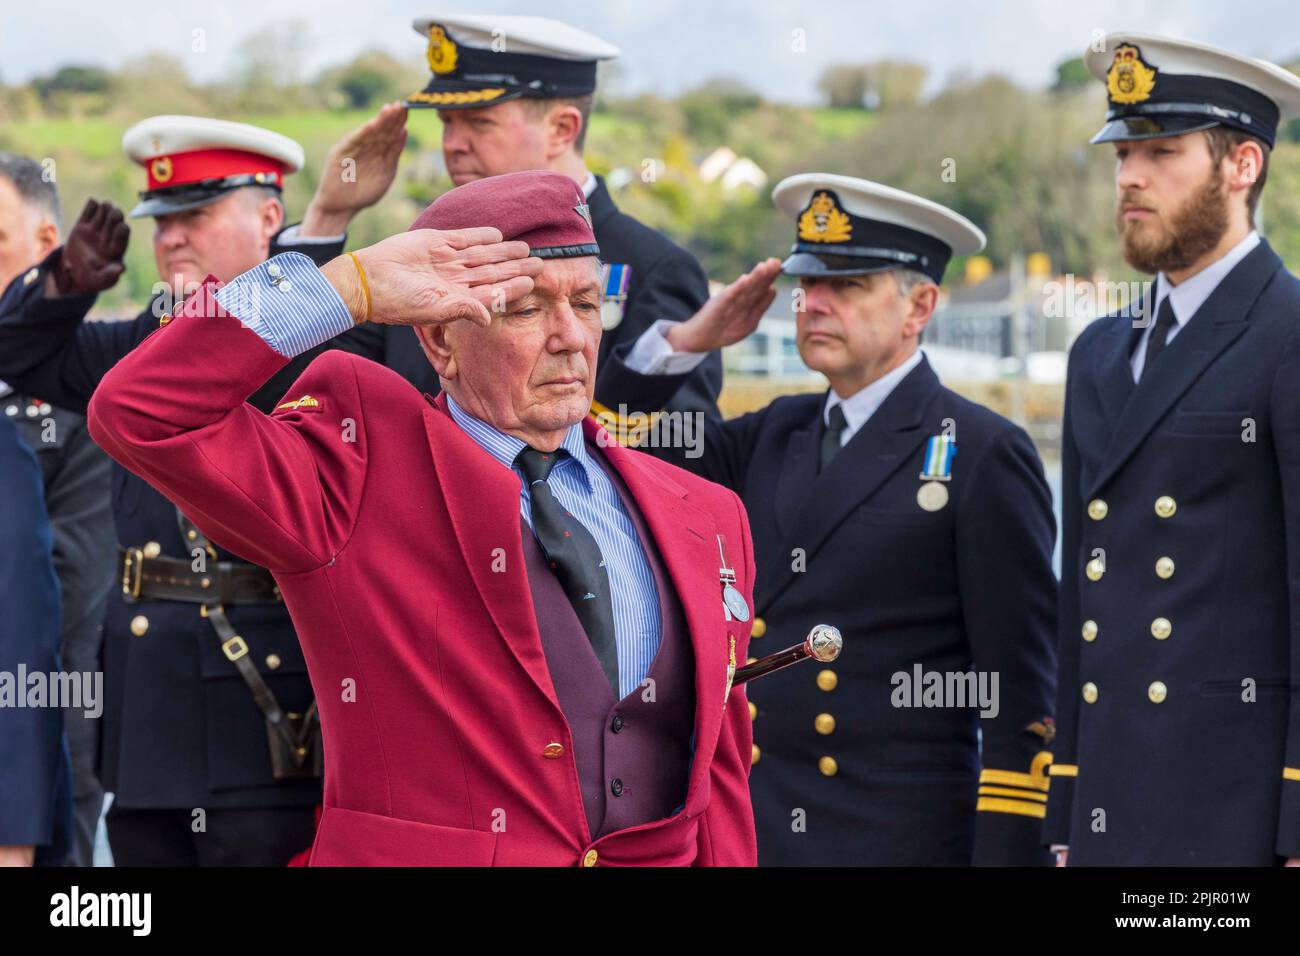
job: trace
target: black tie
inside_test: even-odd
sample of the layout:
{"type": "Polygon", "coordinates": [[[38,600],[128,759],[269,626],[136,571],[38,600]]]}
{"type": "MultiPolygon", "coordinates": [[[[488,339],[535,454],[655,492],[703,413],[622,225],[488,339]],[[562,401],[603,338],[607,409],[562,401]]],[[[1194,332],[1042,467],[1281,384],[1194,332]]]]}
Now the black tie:
{"type": "Polygon", "coordinates": [[[841,449],[841,436],[847,425],[846,419],[841,404],[836,404],[828,412],[829,421],[823,435],[820,452],[820,468],[824,470],[841,449]]]}
{"type": "Polygon", "coordinates": [[[617,697],[619,688],[618,665],[613,610],[609,578],[600,548],[591,533],[554,496],[548,482],[551,470],[567,452],[562,448],[550,454],[527,446],[515,457],[528,482],[531,501],[532,528],[550,566],[555,573],[573,608],[617,697]]]}
{"type": "Polygon", "coordinates": [[[1158,311],[1156,322],[1151,335],[1147,343],[1147,349],[1142,372],[1139,378],[1139,382],[1152,367],[1156,359],[1160,357],[1166,347],[1169,332],[1176,324],[1176,319],[1171,301],[1171,297],[1167,295],[1162,301],[1158,311]]]}

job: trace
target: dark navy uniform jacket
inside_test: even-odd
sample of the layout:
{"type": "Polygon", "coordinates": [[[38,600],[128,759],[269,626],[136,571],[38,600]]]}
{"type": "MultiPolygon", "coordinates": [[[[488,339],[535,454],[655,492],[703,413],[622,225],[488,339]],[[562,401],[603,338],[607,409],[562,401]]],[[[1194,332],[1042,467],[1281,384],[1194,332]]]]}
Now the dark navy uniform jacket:
{"type": "MultiPolygon", "coordinates": [[[[112,589],[104,627],[105,710],[101,735],[101,781],[122,808],[222,808],[312,804],[319,799],[319,782],[273,780],[264,718],[234,666],[225,658],[212,625],[199,615],[199,605],[170,601],[125,602],[120,586],[112,589]]],[[[81,413],[102,376],[161,323],[152,306],[130,322],[83,322],[94,296],[44,297],[44,283],[58,250],[33,275],[16,277],[0,300],[0,379],[55,404],[81,413]]],[[[230,622],[249,645],[251,658],[285,710],[300,713],[313,699],[305,665],[287,610],[279,605],[226,607],[230,622]]],[[[181,536],[174,506],[144,481],[114,463],[111,498],[118,541],[125,547],[159,543],[162,556],[191,560],[189,547],[181,536]]],[[[249,399],[255,406],[269,412],[320,349],[300,356],[249,399]]],[[[381,360],[374,350],[375,338],[346,334],[332,344],[381,360]]],[[[295,247],[322,263],[340,253],[342,243],[307,243],[295,247]]],[[[239,557],[217,548],[219,561],[239,557]]]]}
{"type": "MultiPolygon", "coordinates": [[[[54,406],[35,396],[9,392],[0,397],[4,417],[14,422],[27,445],[34,451],[42,472],[45,503],[53,538],[53,559],[62,597],[62,629],[60,653],[65,669],[75,672],[101,672],[102,626],[114,573],[115,537],[110,501],[111,462],[90,437],[84,416],[54,406]]],[[[85,718],[84,709],[65,709],[65,724],[73,759],[74,797],[80,798],[100,790],[95,771],[99,718],[85,718]]]]}
{"type": "Polygon", "coordinates": [[[1047,831],[1050,841],[1070,845],[1070,864],[1181,865],[1266,865],[1300,852],[1300,645],[1297,641],[1300,559],[1300,285],[1264,241],[1230,271],[1135,386],[1129,360],[1141,333],[1128,313],[1100,319],[1084,329],[1070,353],[1063,444],[1063,532],[1058,721],[1047,831]]]}
{"type": "MultiPolygon", "coordinates": [[[[630,411],[654,412],[662,408],[700,412],[713,419],[720,418],[717,402],[722,382],[721,353],[715,352],[679,381],[680,385],[658,406],[638,406],[632,401],[633,393],[623,394],[615,377],[607,376],[604,370],[615,347],[632,343],[658,319],[682,321],[694,314],[708,300],[708,284],[700,265],[690,253],[656,231],[616,209],[603,180],[597,177],[597,187],[587,201],[602,261],[630,266],[630,280],[621,323],[603,333],[598,361],[595,400],[618,414],[619,403],[627,403],[630,411]]],[[[425,355],[412,328],[386,325],[373,330],[363,326],[356,331],[359,338],[380,341],[381,361],[426,393],[437,395],[440,386],[435,372],[425,355]]]]}
{"type": "MultiPolygon", "coordinates": [[[[819,475],[825,394],[782,397],[758,411],[705,429],[702,458],[685,458],[685,448],[646,448],[738,492],[748,511],[758,562],[753,657],[798,643],[815,623],[833,623],[844,635],[844,652],[833,664],[801,663],[747,684],[754,720],[755,757],[750,779],[761,864],[1040,864],[1048,860],[1040,838],[1047,789],[1045,736],[1050,736],[1056,582],[1050,569],[1055,530],[1049,491],[1037,453],[1023,429],[945,388],[923,359],[819,475]],[[913,674],[920,672],[998,672],[997,716],[981,719],[977,707],[896,707],[897,673],[913,674]],[[926,439],[954,427],[957,446],[948,505],[932,513],[917,504],[926,439]]],[[[608,371],[626,391],[640,390],[651,408],[657,376],[638,375],[622,364],[620,351],[608,371]]]]}
{"type": "MultiPolygon", "coordinates": [[[[41,474],[35,458],[11,422],[0,419],[0,474],[3,478],[0,509],[0,671],[6,674],[11,693],[27,696],[28,680],[19,681],[20,666],[29,674],[53,675],[60,670],[59,647],[61,616],[59,587],[52,560],[52,538],[42,493],[41,474]]],[[[56,707],[18,707],[16,698],[0,705],[0,845],[35,846],[37,864],[61,865],[71,848],[72,812],[71,768],[63,723],[63,711],[56,707]]]]}

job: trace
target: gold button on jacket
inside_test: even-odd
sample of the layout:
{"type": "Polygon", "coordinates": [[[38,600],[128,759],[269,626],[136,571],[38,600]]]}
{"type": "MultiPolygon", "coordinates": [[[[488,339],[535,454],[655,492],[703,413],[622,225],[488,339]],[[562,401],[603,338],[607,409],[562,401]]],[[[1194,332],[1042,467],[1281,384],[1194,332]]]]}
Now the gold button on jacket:
{"type": "Polygon", "coordinates": [[[1082,694],[1084,701],[1090,704],[1095,703],[1098,697],[1098,689],[1096,684],[1092,682],[1086,682],[1082,688],[1082,694]]]}
{"type": "Polygon", "coordinates": [[[1159,558],[1155,566],[1156,575],[1162,579],[1167,579],[1173,576],[1175,568],[1174,560],[1166,556],[1159,558]]]}
{"type": "Polygon", "coordinates": [[[1088,620],[1083,623],[1081,631],[1083,640],[1087,642],[1094,642],[1098,634],[1098,626],[1094,620],[1088,620]]]}
{"type": "Polygon", "coordinates": [[[838,680],[836,672],[829,669],[822,669],[817,676],[817,684],[820,689],[827,692],[834,690],[837,686],[838,680]]]}
{"type": "Polygon", "coordinates": [[[1176,511],[1177,507],[1176,501],[1170,496],[1161,496],[1156,501],[1154,506],[1155,512],[1159,517],[1167,519],[1173,516],[1176,511]]]}
{"type": "Polygon", "coordinates": [[[1086,575],[1088,579],[1095,582],[1100,580],[1104,574],[1104,564],[1100,559],[1094,558],[1086,565],[1086,575]]]}
{"type": "Polygon", "coordinates": [[[599,855],[595,849],[589,849],[585,855],[582,862],[584,867],[589,868],[595,866],[599,855]]]}
{"type": "Polygon", "coordinates": [[[130,621],[130,630],[136,636],[143,636],[147,631],[149,627],[149,621],[147,617],[143,615],[137,615],[130,621]]]}
{"type": "Polygon", "coordinates": [[[824,756],[819,759],[818,766],[821,773],[828,777],[836,775],[838,771],[838,766],[837,761],[832,757],[828,756],[824,756]]]}
{"type": "Polygon", "coordinates": [[[1172,626],[1170,621],[1165,618],[1161,617],[1155,619],[1151,625],[1151,634],[1158,640],[1165,640],[1172,634],[1172,626]]]}
{"type": "Polygon", "coordinates": [[[1162,681],[1153,681],[1148,688],[1148,696],[1151,701],[1158,704],[1163,702],[1167,696],[1167,687],[1162,681]]]}
{"type": "Polygon", "coordinates": [[[1087,506],[1087,511],[1090,518],[1095,521],[1101,521],[1108,515],[1108,503],[1101,499],[1092,499],[1087,506]]]}
{"type": "Polygon", "coordinates": [[[817,732],[824,735],[828,735],[834,731],[836,725],[835,718],[830,713],[820,713],[815,718],[814,725],[817,732]]]}
{"type": "Polygon", "coordinates": [[[762,617],[756,617],[753,622],[751,633],[751,638],[760,638],[764,636],[767,629],[765,621],[762,617]]]}
{"type": "Polygon", "coordinates": [[[755,744],[753,743],[751,753],[751,766],[756,765],[761,758],[761,749],[755,744]]]}
{"type": "Polygon", "coordinates": [[[556,759],[562,756],[565,750],[564,746],[557,742],[547,743],[543,750],[543,756],[549,759],[556,759]]]}

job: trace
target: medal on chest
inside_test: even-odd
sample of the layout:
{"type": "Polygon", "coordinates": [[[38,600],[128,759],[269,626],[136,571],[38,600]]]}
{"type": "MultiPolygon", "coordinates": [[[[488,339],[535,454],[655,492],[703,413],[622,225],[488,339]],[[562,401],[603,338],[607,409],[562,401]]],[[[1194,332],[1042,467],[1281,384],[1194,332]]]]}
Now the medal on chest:
{"type": "Polygon", "coordinates": [[[729,621],[734,619],[742,622],[749,621],[750,611],[742,594],[734,587],[736,576],[727,559],[725,537],[721,535],[717,535],[720,553],[720,582],[722,586],[722,596],[725,619],[729,621]]]}
{"type": "Polygon", "coordinates": [[[603,329],[607,331],[617,327],[623,320],[631,269],[627,264],[607,263],[602,266],[601,286],[602,290],[601,319],[603,329]]]}
{"type": "Polygon", "coordinates": [[[937,512],[946,506],[950,497],[946,483],[951,481],[953,465],[957,449],[955,439],[947,434],[938,434],[930,437],[927,441],[923,467],[920,477],[922,484],[917,492],[917,502],[920,507],[929,512],[937,512]]]}

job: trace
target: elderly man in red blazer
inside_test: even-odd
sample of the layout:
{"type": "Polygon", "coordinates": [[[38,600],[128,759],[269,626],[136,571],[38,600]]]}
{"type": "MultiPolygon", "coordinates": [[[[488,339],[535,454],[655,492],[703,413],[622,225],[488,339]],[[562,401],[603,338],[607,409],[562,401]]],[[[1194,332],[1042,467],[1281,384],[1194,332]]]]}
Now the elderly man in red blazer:
{"type": "MultiPolygon", "coordinates": [[[[312,865],[753,865],[756,842],[747,784],[752,745],[749,708],[732,675],[746,653],[750,626],[724,609],[721,581],[732,572],[743,595],[752,592],[753,554],[746,514],[734,493],[613,442],[585,413],[590,408],[601,328],[598,252],[582,192],[554,172],[527,172],[478,181],[444,194],[404,233],[318,268],[300,254],[282,253],[223,287],[212,278],[102,382],[89,407],[91,434],[112,456],[162,490],[213,540],[272,571],[298,629],[320,710],[326,755],[323,811],[311,858],[312,865]],[[363,320],[413,326],[445,389],[435,402],[380,365],[334,350],[316,359],[269,417],[243,401],[291,358],[363,320]]],[[[237,664],[248,650],[235,634],[224,649],[237,664]]]]}

